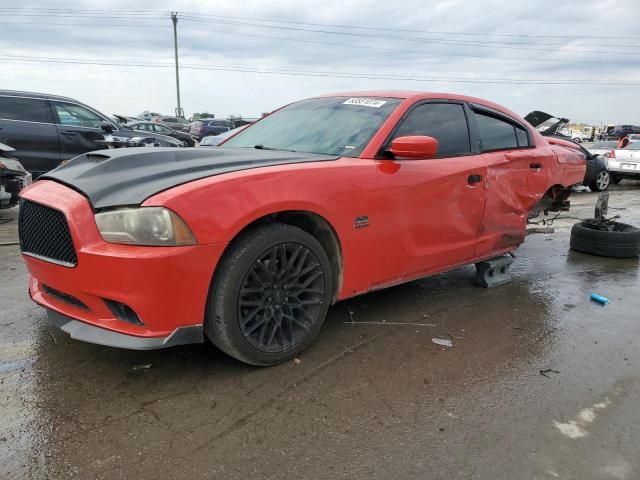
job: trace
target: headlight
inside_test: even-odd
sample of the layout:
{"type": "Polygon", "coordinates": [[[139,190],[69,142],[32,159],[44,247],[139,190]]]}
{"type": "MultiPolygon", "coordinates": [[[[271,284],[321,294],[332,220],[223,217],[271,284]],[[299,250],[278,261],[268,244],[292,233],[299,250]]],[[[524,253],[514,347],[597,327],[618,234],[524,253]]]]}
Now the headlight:
{"type": "Polygon", "coordinates": [[[106,141],[111,142],[116,142],[125,143],[129,142],[129,137],[125,137],[112,135],[105,135],[104,137],[106,141]]]}
{"type": "Polygon", "coordinates": [[[140,208],[124,208],[96,214],[95,218],[98,229],[105,241],[111,243],[156,246],[177,246],[192,245],[196,243],[194,236],[181,218],[172,211],[162,207],[142,207],[140,208]]]}

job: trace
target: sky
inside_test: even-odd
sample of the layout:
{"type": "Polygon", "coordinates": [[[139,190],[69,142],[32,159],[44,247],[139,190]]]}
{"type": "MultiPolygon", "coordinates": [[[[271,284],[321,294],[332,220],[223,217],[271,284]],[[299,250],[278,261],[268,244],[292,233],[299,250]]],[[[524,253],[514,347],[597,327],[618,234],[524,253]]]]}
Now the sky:
{"type": "Polygon", "coordinates": [[[640,124],[640,31],[637,27],[640,11],[639,0],[562,1],[404,0],[389,2],[358,0],[325,0],[321,2],[282,0],[221,0],[145,1],[104,0],[100,2],[41,0],[0,0],[2,30],[0,34],[0,88],[42,92],[70,96],[106,113],[137,115],[145,109],[171,115],[176,107],[173,30],[169,12],[177,11],[181,102],[187,118],[194,112],[206,111],[223,118],[230,114],[254,117],[288,103],[314,95],[357,90],[415,90],[459,93],[489,99],[523,115],[534,109],[594,125],[627,123],[640,124]]]}

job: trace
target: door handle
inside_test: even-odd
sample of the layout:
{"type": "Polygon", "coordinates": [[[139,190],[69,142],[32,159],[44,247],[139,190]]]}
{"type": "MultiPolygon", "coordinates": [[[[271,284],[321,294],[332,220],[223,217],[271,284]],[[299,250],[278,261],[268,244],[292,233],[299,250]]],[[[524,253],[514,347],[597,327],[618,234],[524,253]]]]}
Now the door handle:
{"type": "Polygon", "coordinates": [[[70,131],[66,130],[61,132],[62,134],[70,136],[77,135],[77,132],[73,131],[70,131]]]}
{"type": "Polygon", "coordinates": [[[543,168],[543,164],[541,163],[530,163],[529,166],[530,169],[539,169],[543,168]]]}
{"type": "Polygon", "coordinates": [[[482,181],[482,175],[476,174],[469,175],[468,182],[471,185],[482,181]]]}

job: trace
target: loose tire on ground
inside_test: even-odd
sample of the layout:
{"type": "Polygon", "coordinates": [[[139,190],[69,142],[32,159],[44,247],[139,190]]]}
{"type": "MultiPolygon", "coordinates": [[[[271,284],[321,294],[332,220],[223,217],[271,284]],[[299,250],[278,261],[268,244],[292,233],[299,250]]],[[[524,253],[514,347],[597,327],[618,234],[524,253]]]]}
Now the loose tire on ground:
{"type": "Polygon", "coordinates": [[[240,361],[257,366],[273,365],[292,359],[310,344],[322,326],[333,296],[333,282],[328,254],[313,236],[301,229],[290,225],[275,223],[247,231],[232,242],[214,276],[208,299],[204,329],[207,336],[217,347],[240,361]]]}
{"type": "Polygon", "coordinates": [[[640,256],[640,229],[633,226],[618,222],[614,222],[615,227],[615,231],[601,230],[597,229],[585,222],[580,222],[573,226],[571,232],[570,245],[571,249],[584,253],[602,256],[620,258],[630,258],[640,256]]]}

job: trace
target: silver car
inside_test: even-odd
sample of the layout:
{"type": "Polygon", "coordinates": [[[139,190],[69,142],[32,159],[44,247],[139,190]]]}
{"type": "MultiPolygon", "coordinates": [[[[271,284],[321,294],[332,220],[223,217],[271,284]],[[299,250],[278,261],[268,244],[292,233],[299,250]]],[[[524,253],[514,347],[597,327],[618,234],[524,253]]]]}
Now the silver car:
{"type": "Polygon", "coordinates": [[[622,149],[616,149],[612,150],[608,157],[608,168],[611,174],[612,180],[614,183],[618,183],[622,178],[640,179],[640,142],[635,142],[622,149]]]}

